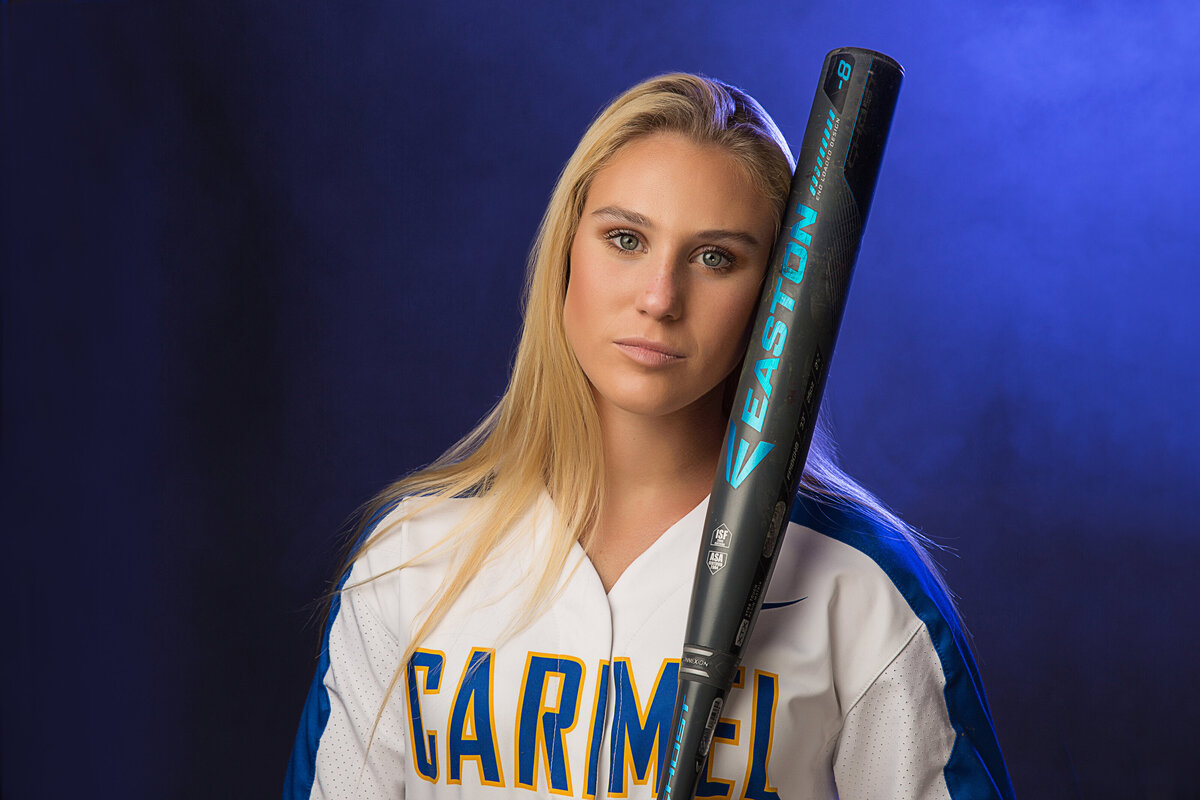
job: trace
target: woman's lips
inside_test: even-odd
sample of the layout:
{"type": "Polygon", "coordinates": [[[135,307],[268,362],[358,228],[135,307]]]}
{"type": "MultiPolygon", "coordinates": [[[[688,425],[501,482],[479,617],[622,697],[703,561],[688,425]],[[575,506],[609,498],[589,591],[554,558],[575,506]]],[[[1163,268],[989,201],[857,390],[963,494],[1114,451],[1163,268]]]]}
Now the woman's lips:
{"type": "Polygon", "coordinates": [[[625,354],[634,361],[645,366],[658,367],[680,362],[684,359],[684,355],[661,343],[636,337],[617,340],[613,343],[625,354]]]}

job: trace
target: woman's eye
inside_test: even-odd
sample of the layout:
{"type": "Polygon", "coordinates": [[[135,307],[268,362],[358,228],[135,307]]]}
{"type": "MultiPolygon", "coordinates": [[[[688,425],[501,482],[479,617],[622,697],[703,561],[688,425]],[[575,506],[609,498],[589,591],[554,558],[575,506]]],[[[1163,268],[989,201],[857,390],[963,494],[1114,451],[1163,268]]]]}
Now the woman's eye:
{"type": "Polygon", "coordinates": [[[637,237],[631,234],[626,233],[624,234],[619,234],[615,239],[618,247],[623,250],[628,251],[634,251],[640,248],[640,242],[637,237]]]}
{"type": "Polygon", "coordinates": [[[701,263],[706,267],[712,269],[721,269],[726,268],[732,265],[732,260],[727,256],[719,251],[709,250],[701,254],[700,259],[701,263]]]}

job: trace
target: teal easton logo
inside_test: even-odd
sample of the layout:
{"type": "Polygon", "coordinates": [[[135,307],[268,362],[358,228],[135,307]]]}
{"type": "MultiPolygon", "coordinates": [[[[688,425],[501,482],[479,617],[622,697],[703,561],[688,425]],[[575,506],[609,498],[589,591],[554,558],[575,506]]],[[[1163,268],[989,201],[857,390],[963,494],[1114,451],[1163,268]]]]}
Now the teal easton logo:
{"type": "Polygon", "coordinates": [[[772,396],[773,379],[788,336],[787,323],[774,315],[780,306],[787,311],[794,310],[798,286],[803,278],[811,235],[806,229],[815,223],[818,212],[799,202],[795,208],[799,218],[790,229],[782,258],[781,273],[776,281],[761,341],[761,352],[755,362],[753,370],[756,379],[747,391],[740,419],[740,432],[737,417],[731,419],[726,450],[726,480],[736,490],[776,445],[760,438],[772,396]]]}

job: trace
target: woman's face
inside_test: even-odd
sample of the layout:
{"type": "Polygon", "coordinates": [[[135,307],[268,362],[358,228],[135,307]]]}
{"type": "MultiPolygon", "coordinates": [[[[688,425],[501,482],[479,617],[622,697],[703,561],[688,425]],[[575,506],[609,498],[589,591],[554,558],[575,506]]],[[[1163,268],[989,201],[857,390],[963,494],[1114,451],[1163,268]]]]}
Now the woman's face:
{"type": "Polygon", "coordinates": [[[771,244],[776,214],[769,199],[755,187],[737,161],[720,147],[696,144],[677,133],[658,133],[636,139],[622,148],[594,177],[570,251],[570,275],[563,314],[567,338],[593,388],[603,420],[613,410],[658,417],[683,411],[721,414],[723,382],[744,355],[746,330],[757,301],[771,244]]]}

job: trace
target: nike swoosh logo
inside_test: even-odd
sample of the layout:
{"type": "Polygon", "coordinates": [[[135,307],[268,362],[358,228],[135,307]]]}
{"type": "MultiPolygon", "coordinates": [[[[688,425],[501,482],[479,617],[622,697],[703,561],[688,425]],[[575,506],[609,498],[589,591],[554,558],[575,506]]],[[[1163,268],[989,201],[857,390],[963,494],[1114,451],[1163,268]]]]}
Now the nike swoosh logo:
{"type": "Polygon", "coordinates": [[[762,606],[763,610],[780,608],[796,604],[808,598],[805,596],[794,600],[782,602],[764,602],[762,606]]]}

